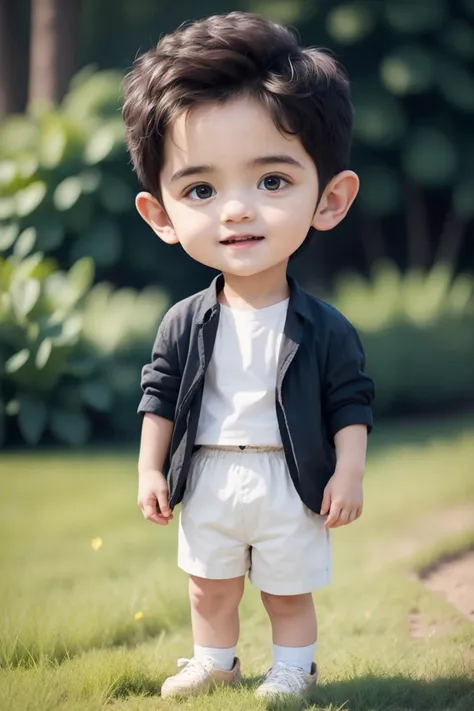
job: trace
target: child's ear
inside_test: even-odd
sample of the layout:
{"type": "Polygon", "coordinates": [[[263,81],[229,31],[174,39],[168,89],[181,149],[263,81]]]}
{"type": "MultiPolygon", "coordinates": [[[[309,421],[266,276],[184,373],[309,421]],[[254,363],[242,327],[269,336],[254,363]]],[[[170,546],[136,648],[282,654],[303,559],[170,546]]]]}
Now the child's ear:
{"type": "Polygon", "coordinates": [[[313,219],[312,226],[319,231],[326,231],[331,229],[337,225],[345,217],[357,194],[359,189],[359,177],[352,171],[347,170],[339,173],[332,179],[326,187],[320,200],[313,219]]]}
{"type": "Polygon", "coordinates": [[[135,202],[137,210],[142,218],[146,221],[158,236],[167,244],[175,244],[179,242],[178,238],[172,225],[165,211],[156,199],[149,192],[140,192],[137,196],[135,202]]]}

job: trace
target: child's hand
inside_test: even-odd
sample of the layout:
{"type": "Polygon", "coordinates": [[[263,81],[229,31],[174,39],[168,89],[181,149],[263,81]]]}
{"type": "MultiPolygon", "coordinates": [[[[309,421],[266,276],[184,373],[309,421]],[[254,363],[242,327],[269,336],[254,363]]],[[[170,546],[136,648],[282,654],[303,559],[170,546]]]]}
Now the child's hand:
{"type": "Polygon", "coordinates": [[[347,469],[337,469],[329,481],[324,491],[323,500],[320,513],[322,515],[329,514],[324,526],[326,529],[333,528],[348,524],[356,520],[362,514],[363,504],[363,499],[362,476],[347,469]]]}
{"type": "Polygon", "coordinates": [[[169,492],[166,480],[162,473],[157,471],[140,472],[139,479],[138,504],[145,518],[160,525],[168,525],[168,522],[173,519],[173,514],[169,506],[169,492]]]}

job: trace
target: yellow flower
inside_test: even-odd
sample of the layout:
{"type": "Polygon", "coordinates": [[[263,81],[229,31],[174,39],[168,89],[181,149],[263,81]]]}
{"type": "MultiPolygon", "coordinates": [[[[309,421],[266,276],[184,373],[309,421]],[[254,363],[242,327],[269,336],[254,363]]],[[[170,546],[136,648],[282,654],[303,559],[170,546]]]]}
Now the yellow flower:
{"type": "Polygon", "coordinates": [[[138,621],[144,618],[144,613],[141,611],[139,611],[135,613],[134,618],[137,622],[138,621]]]}
{"type": "Polygon", "coordinates": [[[91,543],[91,547],[96,551],[100,549],[102,546],[103,542],[101,538],[99,537],[92,539],[91,543]]]}

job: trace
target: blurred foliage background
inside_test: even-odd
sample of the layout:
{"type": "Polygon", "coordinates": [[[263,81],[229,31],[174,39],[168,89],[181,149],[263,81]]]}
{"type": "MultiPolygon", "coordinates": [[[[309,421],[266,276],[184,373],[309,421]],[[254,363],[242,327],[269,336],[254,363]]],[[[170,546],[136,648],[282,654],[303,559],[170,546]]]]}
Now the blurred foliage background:
{"type": "Polygon", "coordinates": [[[92,440],[122,441],[136,436],[140,368],[148,358],[160,316],[172,302],[206,286],[213,272],[193,262],[180,249],[161,244],[135,213],[134,196],[138,187],[126,154],[120,111],[122,75],[137,55],[185,20],[238,9],[254,11],[297,28],[303,44],[330,47],[349,72],[356,115],[352,166],[361,175],[361,192],[349,217],[335,231],[318,235],[291,269],[309,290],[335,304],[358,326],[377,387],[376,414],[381,416],[434,415],[474,407],[474,132],[474,0],[357,0],[342,3],[333,0],[211,1],[173,3],[159,0],[72,0],[66,3],[55,0],[0,0],[0,439],[4,446],[58,442],[76,446],[92,440]]]}

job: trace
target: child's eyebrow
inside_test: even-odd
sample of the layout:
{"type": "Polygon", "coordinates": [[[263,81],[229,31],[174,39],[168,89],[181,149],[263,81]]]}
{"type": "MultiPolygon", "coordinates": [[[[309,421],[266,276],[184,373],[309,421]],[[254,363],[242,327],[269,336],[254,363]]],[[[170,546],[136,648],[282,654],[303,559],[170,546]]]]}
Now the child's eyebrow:
{"type": "Polygon", "coordinates": [[[270,155],[264,156],[257,158],[250,163],[251,166],[269,165],[280,164],[284,164],[294,166],[303,169],[303,165],[297,160],[291,156],[286,154],[279,154],[277,155],[270,155]]]}
{"type": "MultiPolygon", "coordinates": [[[[291,156],[286,154],[280,154],[276,155],[269,155],[259,157],[249,162],[249,167],[252,167],[268,165],[283,164],[289,165],[303,169],[303,165],[297,160],[291,156]]],[[[188,166],[175,172],[171,178],[171,183],[185,177],[212,173],[215,169],[215,167],[209,164],[204,165],[188,166]]]]}

